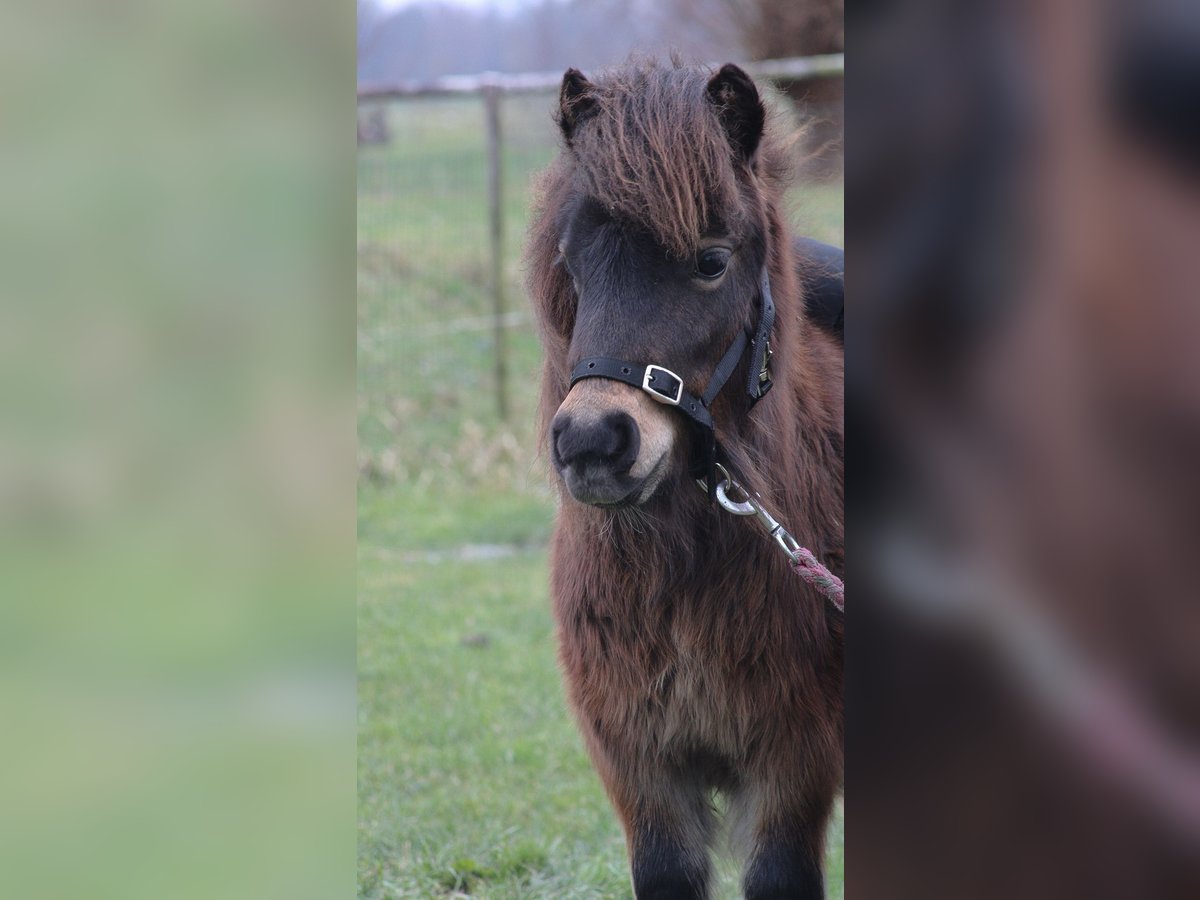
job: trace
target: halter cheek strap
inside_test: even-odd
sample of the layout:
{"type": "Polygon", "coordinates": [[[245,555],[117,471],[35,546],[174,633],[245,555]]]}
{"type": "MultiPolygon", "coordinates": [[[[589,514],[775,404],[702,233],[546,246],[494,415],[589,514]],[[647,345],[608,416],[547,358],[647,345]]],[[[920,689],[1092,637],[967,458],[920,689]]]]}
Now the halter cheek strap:
{"type": "MultiPolygon", "coordinates": [[[[682,378],[666,367],[656,364],[643,364],[602,356],[583,358],[571,372],[570,386],[585,378],[601,377],[622,382],[645,391],[655,401],[677,408],[701,429],[702,443],[693,465],[694,472],[705,476],[711,473],[717,461],[715,427],[710,407],[749,348],[751,354],[746,389],[752,406],[774,386],[769,377],[770,348],[769,341],[775,318],[775,309],[771,293],[767,269],[764,265],[760,281],[761,310],[757,330],[741,329],[719,361],[703,394],[699,398],[686,390],[682,378]]],[[[709,484],[715,487],[717,479],[709,478],[709,484]]]]}

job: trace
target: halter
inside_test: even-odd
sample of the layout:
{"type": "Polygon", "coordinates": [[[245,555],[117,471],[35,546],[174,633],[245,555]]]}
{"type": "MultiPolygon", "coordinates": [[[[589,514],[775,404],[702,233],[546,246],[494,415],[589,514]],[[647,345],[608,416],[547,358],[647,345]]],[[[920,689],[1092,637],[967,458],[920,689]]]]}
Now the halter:
{"type": "Polygon", "coordinates": [[[666,367],[653,363],[641,364],[603,356],[588,357],[581,360],[571,372],[570,386],[585,378],[600,377],[622,382],[643,390],[655,401],[678,409],[699,427],[702,438],[700,449],[692,467],[694,474],[707,478],[711,497],[718,483],[714,475],[717,448],[714,422],[710,407],[748,350],[751,354],[746,389],[752,407],[774,386],[769,376],[769,363],[772,355],[769,340],[775,317],[775,307],[772,299],[767,268],[764,263],[760,280],[761,312],[756,330],[747,327],[739,331],[717,365],[702,395],[698,397],[685,390],[682,378],[666,367]]]}
{"type": "Polygon", "coordinates": [[[769,513],[759,498],[736,481],[718,460],[714,421],[709,408],[749,348],[751,355],[746,390],[752,407],[774,386],[769,376],[769,364],[772,354],[768,343],[776,314],[765,263],[760,280],[761,312],[757,328],[740,330],[718,363],[702,395],[697,397],[686,390],[682,379],[668,368],[653,363],[640,364],[602,356],[584,358],[575,366],[570,379],[570,386],[585,378],[600,377],[622,382],[643,390],[658,402],[677,408],[700,428],[703,440],[692,469],[711,499],[716,500],[722,508],[738,516],[754,516],[763,529],[786,554],[793,570],[807,582],[819,589],[840,613],[844,613],[844,584],[769,513]],[[735,501],[729,495],[730,491],[743,496],[743,500],[735,501]]]}

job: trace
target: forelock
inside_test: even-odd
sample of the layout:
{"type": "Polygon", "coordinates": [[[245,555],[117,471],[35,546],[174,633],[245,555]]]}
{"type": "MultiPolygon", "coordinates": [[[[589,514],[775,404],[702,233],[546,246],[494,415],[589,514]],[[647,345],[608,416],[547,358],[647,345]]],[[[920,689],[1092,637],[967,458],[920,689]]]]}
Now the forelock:
{"type": "Polygon", "coordinates": [[[583,190],[607,209],[610,215],[645,229],[675,257],[684,258],[694,252],[701,237],[718,222],[733,228],[742,214],[730,145],[706,96],[707,72],[674,63],[670,66],[640,61],[598,79],[594,86],[595,109],[569,143],[583,190]]]}

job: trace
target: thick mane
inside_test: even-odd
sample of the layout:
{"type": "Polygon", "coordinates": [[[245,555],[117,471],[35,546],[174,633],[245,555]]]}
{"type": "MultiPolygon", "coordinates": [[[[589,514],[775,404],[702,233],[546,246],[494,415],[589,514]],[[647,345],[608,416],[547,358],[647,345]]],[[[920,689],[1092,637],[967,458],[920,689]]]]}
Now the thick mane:
{"type": "MultiPolygon", "coordinates": [[[[590,94],[586,124],[566,147],[585,191],[616,215],[646,230],[677,259],[694,253],[700,237],[723,217],[739,211],[738,186],[730,144],[706,91],[710,71],[682,66],[677,59],[668,66],[651,60],[638,60],[621,69],[598,77],[590,94]]],[[[778,148],[768,147],[759,156],[777,157],[778,148]]],[[[774,173],[787,167],[766,166],[774,173]]]]}

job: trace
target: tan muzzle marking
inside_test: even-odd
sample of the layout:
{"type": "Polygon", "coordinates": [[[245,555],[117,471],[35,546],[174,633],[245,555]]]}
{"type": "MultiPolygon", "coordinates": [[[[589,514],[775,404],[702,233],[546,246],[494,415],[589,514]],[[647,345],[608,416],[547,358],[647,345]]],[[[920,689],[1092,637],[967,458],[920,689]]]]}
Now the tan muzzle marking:
{"type": "Polygon", "coordinates": [[[639,430],[640,442],[638,456],[629,474],[637,478],[646,478],[673,449],[683,423],[680,417],[668,407],[654,400],[646,393],[623,383],[601,378],[588,378],[575,383],[558,410],[558,414],[570,416],[572,422],[582,425],[597,423],[610,412],[624,412],[633,418],[639,430]]]}

